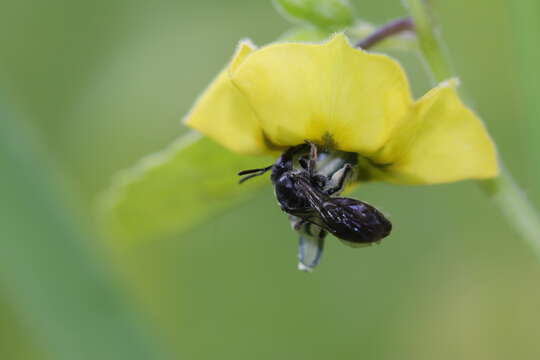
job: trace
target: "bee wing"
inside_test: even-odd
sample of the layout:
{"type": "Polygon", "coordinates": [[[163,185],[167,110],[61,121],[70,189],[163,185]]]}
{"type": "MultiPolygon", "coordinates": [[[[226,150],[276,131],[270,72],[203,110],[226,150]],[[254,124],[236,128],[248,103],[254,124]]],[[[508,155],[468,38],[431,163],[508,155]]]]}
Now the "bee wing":
{"type": "Polygon", "coordinates": [[[302,183],[298,185],[303,192],[310,206],[310,215],[306,220],[319,226],[332,234],[350,246],[359,247],[376,242],[389,235],[392,227],[390,221],[380,212],[372,206],[359,200],[342,197],[331,197],[319,191],[308,183],[302,183]]]}
{"type": "Polygon", "coordinates": [[[304,213],[297,215],[306,221],[315,225],[329,232],[330,230],[328,223],[335,216],[325,208],[323,204],[329,197],[325,194],[314,189],[312,185],[299,180],[297,184],[298,189],[303,193],[310,206],[304,213]]]}

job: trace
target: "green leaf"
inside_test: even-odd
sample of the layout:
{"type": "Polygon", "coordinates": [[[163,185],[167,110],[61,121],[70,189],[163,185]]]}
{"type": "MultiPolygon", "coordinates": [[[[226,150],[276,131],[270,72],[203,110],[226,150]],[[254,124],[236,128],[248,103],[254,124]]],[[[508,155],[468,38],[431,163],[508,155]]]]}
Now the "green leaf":
{"type": "Polygon", "coordinates": [[[32,343],[47,354],[42,357],[61,360],[130,359],[163,359],[154,341],[142,328],[139,320],[130,310],[130,306],[103,260],[95,249],[95,244],[100,242],[80,228],[80,220],[75,218],[73,209],[65,200],[71,195],[66,193],[63,180],[48,163],[43,150],[32,137],[32,130],[24,128],[24,122],[0,112],[0,164],[2,171],[0,178],[0,239],[0,280],[2,292],[11,303],[25,330],[31,332],[32,343]]]}
{"type": "Polygon", "coordinates": [[[352,8],[347,0],[274,0],[274,4],[278,11],[291,21],[298,22],[308,23],[325,30],[334,31],[342,29],[352,25],[354,21],[353,11],[352,8]]]}
{"type": "Polygon", "coordinates": [[[247,199],[254,190],[268,179],[253,179],[239,186],[236,173],[241,170],[266,166],[273,161],[268,158],[252,157],[240,155],[230,152],[212,141],[194,132],[190,132],[162,152],[148,156],[132,169],[125,171],[118,176],[104,198],[105,210],[104,214],[105,226],[114,239],[130,241],[162,237],[181,233],[219,212],[247,199]]]}

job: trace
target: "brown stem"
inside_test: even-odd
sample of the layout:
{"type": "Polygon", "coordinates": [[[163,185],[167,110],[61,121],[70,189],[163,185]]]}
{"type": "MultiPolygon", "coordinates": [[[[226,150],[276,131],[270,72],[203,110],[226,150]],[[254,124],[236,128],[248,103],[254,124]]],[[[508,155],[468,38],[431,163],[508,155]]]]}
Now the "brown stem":
{"type": "Polygon", "coordinates": [[[365,38],[357,43],[355,47],[363,49],[368,49],[383,40],[389,37],[405,31],[414,31],[414,23],[410,17],[406,17],[404,18],[400,18],[383,25],[375,30],[375,31],[365,38]]]}

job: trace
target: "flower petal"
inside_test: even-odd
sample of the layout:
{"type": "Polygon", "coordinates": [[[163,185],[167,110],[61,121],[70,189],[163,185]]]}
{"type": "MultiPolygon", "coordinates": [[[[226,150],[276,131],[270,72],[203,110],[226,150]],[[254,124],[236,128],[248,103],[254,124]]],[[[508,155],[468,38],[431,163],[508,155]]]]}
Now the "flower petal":
{"type": "Polygon", "coordinates": [[[388,175],[385,180],[396,183],[413,184],[424,184],[449,182],[472,178],[480,179],[495,177],[498,173],[497,157],[495,147],[484,126],[480,119],[461,102],[456,91],[457,80],[452,80],[441,84],[427,93],[415,103],[410,113],[400,126],[396,127],[391,139],[380,154],[372,159],[379,164],[390,163],[384,170],[388,175]]]}
{"type": "Polygon", "coordinates": [[[339,34],[323,45],[292,43],[281,43],[268,46],[250,54],[231,74],[231,78],[248,100],[256,114],[267,139],[275,145],[282,147],[300,144],[306,139],[316,142],[323,142],[330,136],[337,148],[341,150],[369,154],[379,149],[386,141],[394,125],[406,112],[412,103],[405,74],[399,64],[387,56],[372,54],[351,47],[343,34],[339,34]]]}
{"type": "Polygon", "coordinates": [[[193,108],[184,120],[187,125],[201,132],[227,148],[238,153],[249,154],[257,154],[265,152],[267,148],[258,121],[249,105],[244,97],[230,81],[229,72],[241,63],[254,49],[253,45],[243,40],[239,45],[237,50],[228,67],[222,71],[197,101],[193,108]]]}

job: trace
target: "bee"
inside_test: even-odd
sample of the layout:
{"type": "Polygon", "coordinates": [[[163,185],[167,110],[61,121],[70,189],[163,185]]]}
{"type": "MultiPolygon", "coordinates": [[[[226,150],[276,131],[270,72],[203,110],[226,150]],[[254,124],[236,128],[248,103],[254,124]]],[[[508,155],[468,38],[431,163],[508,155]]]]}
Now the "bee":
{"type": "Polygon", "coordinates": [[[354,177],[354,167],[356,160],[352,153],[333,157],[327,151],[320,152],[315,143],[308,142],[288,149],[272,165],[264,168],[245,170],[237,174],[242,176],[240,183],[270,171],[275,195],[281,210],[288,214],[293,228],[300,234],[299,251],[299,266],[301,270],[311,271],[320,261],[326,235],[330,233],[346,244],[353,247],[366,246],[379,241],[390,234],[392,227],[391,222],[378,210],[372,206],[359,200],[337,196],[354,177]]]}

